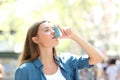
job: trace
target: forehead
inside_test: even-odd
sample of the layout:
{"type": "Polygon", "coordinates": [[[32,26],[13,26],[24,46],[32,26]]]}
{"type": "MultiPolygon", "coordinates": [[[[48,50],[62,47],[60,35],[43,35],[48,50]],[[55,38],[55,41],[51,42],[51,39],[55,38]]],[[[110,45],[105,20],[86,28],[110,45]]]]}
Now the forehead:
{"type": "Polygon", "coordinates": [[[45,22],[43,23],[38,27],[41,29],[42,29],[46,27],[52,27],[52,24],[49,22],[45,22]]]}

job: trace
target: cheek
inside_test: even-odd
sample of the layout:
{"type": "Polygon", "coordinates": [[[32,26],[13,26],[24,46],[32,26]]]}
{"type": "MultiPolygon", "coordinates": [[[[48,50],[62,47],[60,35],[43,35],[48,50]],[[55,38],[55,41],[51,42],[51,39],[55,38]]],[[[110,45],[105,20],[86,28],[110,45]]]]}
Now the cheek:
{"type": "Polygon", "coordinates": [[[50,36],[51,32],[49,30],[48,32],[40,33],[39,38],[41,41],[45,41],[50,39],[50,36]]]}
{"type": "Polygon", "coordinates": [[[45,43],[47,44],[47,43],[49,43],[51,38],[50,38],[49,33],[46,34],[45,35],[40,36],[39,41],[40,41],[40,43],[44,43],[45,44],[45,43]],[[48,34],[48,35],[47,35],[48,34]]]}
{"type": "Polygon", "coordinates": [[[44,35],[50,35],[52,33],[49,31],[44,33],[46,34],[44,35]]]}

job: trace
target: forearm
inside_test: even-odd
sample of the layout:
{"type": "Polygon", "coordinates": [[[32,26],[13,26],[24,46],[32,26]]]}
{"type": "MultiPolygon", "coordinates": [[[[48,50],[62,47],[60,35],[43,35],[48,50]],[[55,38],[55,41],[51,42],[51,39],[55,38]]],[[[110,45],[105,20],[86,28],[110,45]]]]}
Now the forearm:
{"type": "Polygon", "coordinates": [[[99,51],[95,48],[89,43],[85,40],[76,34],[75,35],[74,31],[71,30],[73,29],[68,28],[64,29],[60,28],[60,29],[62,33],[62,37],[60,38],[69,38],[73,40],[79,44],[87,53],[90,59],[89,60],[89,64],[92,65],[97,63],[103,60],[103,58],[101,52],[99,51]]]}
{"type": "Polygon", "coordinates": [[[87,53],[90,59],[89,60],[89,64],[92,65],[97,63],[103,60],[103,58],[101,52],[99,51],[88,42],[79,36],[75,34],[74,35],[71,39],[78,43],[87,53]]]}

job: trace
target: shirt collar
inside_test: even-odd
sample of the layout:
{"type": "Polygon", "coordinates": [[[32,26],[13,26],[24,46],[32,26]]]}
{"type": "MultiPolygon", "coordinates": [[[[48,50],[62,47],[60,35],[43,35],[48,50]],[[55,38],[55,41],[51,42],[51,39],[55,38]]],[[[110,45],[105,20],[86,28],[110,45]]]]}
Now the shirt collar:
{"type": "MultiPolygon", "coordinates": [[[[43,64],[42,63],[39,59],[40,58],[36,58],[33,62],[34,64],[37,68],[41,68],[42,69],[43,68],[43,64]]],[[[59,65],[60,63],[59,57],[54,55],[53,57],[56,63],[59,65]]]]}
{"type": "MultiPolygon", "coordinates": [[[[65,67],[62,63],[61,59],[56,55],[53,56],[53,57],[56,63],[62,68],[66,71],[65,67]]],[[[41,68],[42,69],[43,68],[43,64],[42,63],[39,59],[40,58],[36,58],[33,62],[33,63],[37,68],[41,68]]]]}
{"type": "Polygon", "coordinates": [[[33,62],[36,67],[39,68],[43,68],[43,65],[41,61],[37,58],[33,61],[33,62]]]}
{"type": "Polygon", "coordinates": [[[57,56],[53,56],[54,59],[57,64],[63,69],[67,72],[67,70],[65,69],[67,69],[61,59],[61,58],[56,55],[57,56]]]}

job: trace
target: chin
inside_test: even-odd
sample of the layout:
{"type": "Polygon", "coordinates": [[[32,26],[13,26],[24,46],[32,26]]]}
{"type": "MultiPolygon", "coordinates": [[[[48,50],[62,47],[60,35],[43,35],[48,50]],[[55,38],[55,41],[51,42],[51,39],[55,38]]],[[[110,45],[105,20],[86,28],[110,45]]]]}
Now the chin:
{"type": "Polygon", "coordinates": [[[57,46],[59,43],[59,41],[57,41],[56,44],[57,46]]]}
{"type": "Polygon", "coordinates": [[[57,46],[59,43],[58,39],[55,43],[54,41],[54,46],[57,46]]]}

